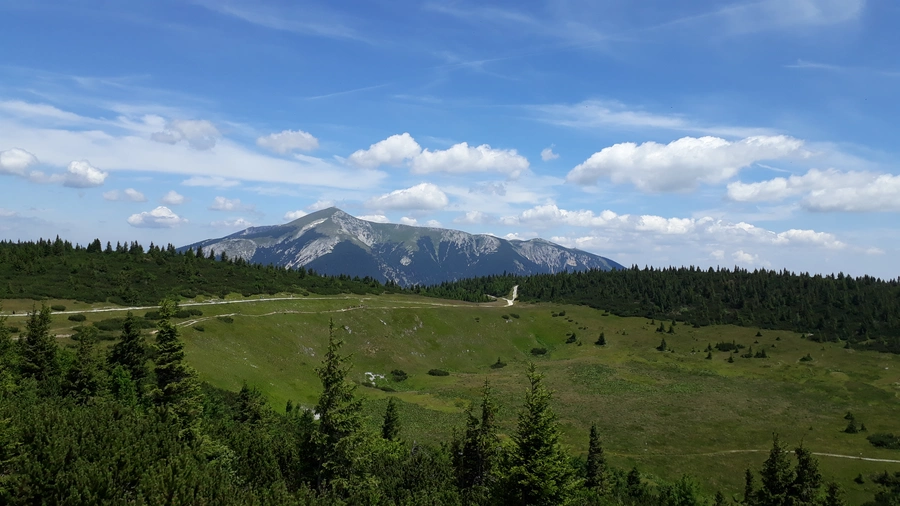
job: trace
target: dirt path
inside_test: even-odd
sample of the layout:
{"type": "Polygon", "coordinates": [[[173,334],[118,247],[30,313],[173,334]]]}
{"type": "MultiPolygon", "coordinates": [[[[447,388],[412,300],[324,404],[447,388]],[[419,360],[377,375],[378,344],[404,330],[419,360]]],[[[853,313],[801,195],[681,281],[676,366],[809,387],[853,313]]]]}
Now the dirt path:
{"type": "MultiPolygon", "coordinates": [[[[702,456],[715,456],[740,453],[767,453],[771,450],[755,449],[747,449],[745,450],[725,450],[716,452],[704,453],[682,454],[617,454],[615,455],[626,457],[679,457],[702,456]]],[[[816,456],[848,459],[872,462],[893,463],[900,464],[900,460],[888,459],[870,458],[859,456],[836,454],[830,453],[810,452],[816,456]]],[[[787,453],[794,453],[792,450],[787,453]]]]}
{"type": "Polygon", "coordinates": [[[514,302],[517,297],[517,295],[518,285],[515,285],[512,291],[512,295],[510,299],[503,298],[499,298],[507,302],[507,306],[513,306],[514,302]]]}

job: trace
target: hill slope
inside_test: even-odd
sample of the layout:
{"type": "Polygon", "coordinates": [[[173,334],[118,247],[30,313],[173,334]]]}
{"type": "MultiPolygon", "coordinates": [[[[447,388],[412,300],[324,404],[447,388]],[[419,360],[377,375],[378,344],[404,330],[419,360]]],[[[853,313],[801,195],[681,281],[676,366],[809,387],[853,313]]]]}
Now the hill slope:
{"type": "Polygon", "coordinates": [[[336,208],[328,208],[283,225],[250,228],[222,238],[206,240],[181,249],[201,247],[204,252],[226,253],[231,258],[239,257],[253,263],[281,265],[291,267],[303,266],[324,274],[369,277],[383,281],[393,281],[403,286],[436,284],[475,276],[482,276],[506,272],[524,275],[590,269],[612,270],[623,267],[604,257],[568,248],[540,239],[525,241],[507,240],[488,235],[476,235],[454,230],[368,222],[354,217],[336,208]]]}

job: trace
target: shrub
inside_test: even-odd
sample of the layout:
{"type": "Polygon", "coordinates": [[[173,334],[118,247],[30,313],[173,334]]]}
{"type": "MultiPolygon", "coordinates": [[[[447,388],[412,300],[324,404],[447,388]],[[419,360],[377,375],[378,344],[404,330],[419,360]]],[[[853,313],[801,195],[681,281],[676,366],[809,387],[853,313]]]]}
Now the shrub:
{"type": "Polygon", "coordinates": [[[510,315],[512,318],[519,319],[520,317],[520,315],[516,313],[510,313],[510,315]]]}
{"type": "Polygon", "coordinates": [[[531,352],[532,355],[537,356],[546,355],[548,351],[546,348],[541,347],[539,348],[532,348],[530,352],[531,352]]]}
{"type": "Polygon", "coordinates": [[[437,369],[432,369],[427,372],[428,375],[435,376],[449,376],[449,372],[443,370],[437,369]]]}
{"type": "Polygon", "coordinates": [[[149,311],[145,313],[144,318],[148,320],[158,320],[161,318],[159,312],[157,311],[149,311]]]}
{"type": "Polygon", "coordinates": [[[805,356],[800,358],[799,360],[802,362],[808,362],[813,360],[813,359],[809,353],[805,356]]]}
{"type": "Polygon", "coordinates": [[[204,332],[205,331],[205,327],[201,325],[194,325],[193,328],[198,331],[200,332],[204,332]]]}
{"type": "Polygon", "coordinates": [[[563,317],[567,316],[566,315],[566,311],[560,311],[558,314],[558,316],[563,317]]]}
{"type": "Polygon", "coordinates": [[[500,317],[504,319],[505,320],[509,320],[510,318],[510,316],[506,314],[505,314],[500,317]]]}
{"type": "Polygon", "coordinates": [[[234,321],[233,317],[229,316],[220,316],[216,318],[218,319],[217,320],[224,323],[229,324],[233,323],[234,321]]]}
{"type": "Polygon", "coordinates": [[[867,440],[874,446],[889,449],[900,450],[900,436],[896,436],[891,433],[878,433],[867,436],[867,440]]]}
{"type": "Polygon", "coordinates": [[[377,386],[376,388],[383,391],[388,392],[395,392],[397,391],[393,388],[389,386],[377,386]]]}
{"type": "Polygon", "coordinates": [[[55,304],[50,306],[52,311],[64,311],[66,310],[66,306],[57,304],[55,304]]]}
{"type": "Polygon", "coordinates": [[[502,360],[498,357],[497,361],[489,367],[493,369],[499,369],[505,367],[507,364],[501,361],[502,360]]]}
{"type": "Polygon", "coordinates": [[[393,369],[395,370],[392,370],[390,374],[391,374],[393,380],[399,382],[406,380],[408,378],[408,374],[405,371],[397,369],[393,369]]]}
{"type": "Polygon", "coordinates": [[[570,344],[576,342],[577,340],[577,339],[574,333],[566,340],[566,344],[570,344]]]}
{"type": "Polygon", "coordinates": [[[15,334],[20,332],[20,328],[16,326],[9,326],[7,327],[10,333],[15,334]]]}
{"type": "Polygon", "coordinates": [[[557,317],[559,316],[558,313],[554,312],[552,312],[551,315],[553,317],[557,317]]]}
{"type": "Polygon", "coordinates": [[[70,321],[77,322],[82,322],[86,321],[86,316],[82,314],[76,314],[68,316],[68,320],[70,321]]]}
{"type": "Polygon", "coordinates": [[[760,331],[757,332],[755,337],[762,337],[762,335],[760,331]]]}
{"type": "MultiPolygon", "coordinates": [[[[176,311],[174,315],[176,319],[177,318],[182,319],[192,317],[190,316],[195,316],[195,314],[190,310],[181,309],[181,310],[176,311]]],[[[192,310],[195,311],[197,310],[192,310]]]]}

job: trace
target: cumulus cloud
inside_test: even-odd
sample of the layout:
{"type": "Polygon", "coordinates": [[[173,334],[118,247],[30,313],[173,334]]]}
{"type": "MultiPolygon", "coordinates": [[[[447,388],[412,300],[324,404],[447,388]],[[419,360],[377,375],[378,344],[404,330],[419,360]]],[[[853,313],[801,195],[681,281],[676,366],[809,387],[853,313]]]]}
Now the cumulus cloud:
{"type": "Polygon", "coordinates": [[[216,196],[213,202],[207,209],[217,211],[231,211],[252,210],[255,206],[242,204],[241,199],[230,199],[220,196],[216,196]]]}
{"type": "Polygon", "coordinates": [[[429,220],[424,224],[428,227],[437,228],[441,228],[442,226],[441,222],[437,220],[431,219],[433,220],[429,220]]]}
{"type": "Polygon", "coordinates": [[[388,223],[391,221],[384,215],[362,215],[357,217],[358,219],[371,222],[380,223],[388,223]]]}
{"type": "Polygon", "coordinates": [[[151,134],[151,139],[157,142],[168,144],[175,144],[183,140],[187,142],[190,147],[199,150],[207,150],[213,148],[221,137],[221,134],[215,126],[210,122],[206,120],[171,120],[166,125],[164,130],[151,134]]]}
{"type": "Polygon", "coordinates": [[[558,208],[555,204],[547,204],[527,209],[518,215],[501,217],[501,223],[511,226],[527,225],[539,228],[553,228],[565,225],[569,226],[591,228],[630,234],[641,234],[659,237],[671,236],[700,242],[713,243],[725,242],[738,244],[748,242],[759,244],[781,246],[813,246],[835,249],[843,249],[847,245],[832,234],[812,230],[792,229],[782,232],[775,232],[744,222],[734,223],[709,217],[693,218],[668,218],[651,215],[620,215],[607,209],[598,214],[588,210],[572,211],[558,208]]]}
{"type": "Polygon", "coordinates": [[[449,202],[448,196],[435,185],[430,183],[423,183],[409,188],[397,190],[369,200],[366,205],[375,209],[397,209],[412,210],[441,209],[447,206],[449,202]]]}
{"type": "Polygon", "coordinates": [[[426,149],[410,161],[412,172],[420,174],[438,172],[452,173],[456,174],[478,172],[498,172],[507,174],[513,178],[518,177],[521,173],[529,168],[529,163],[526,158],[518,154],[516,150],[493,149],[490,145],[470,146],[464,141],[445,150],[430,151],[426,149]]]}
{"type": "Polygon", "coordinates": [[[126,220],[130,225],[140,228],[173,228],[189,221],[179,216],[165,206],[160,206],[150,211],[132,215],[126,220]]]}
{"type": "Polygon", "coordinates": [[[196,187],[232,188],[241,184],[238,180],[232,180],[217,176],[195,176],[181,182],[182,185],[196,187]]]}
{"type": "Polygon", "coordinates": [[[321,199],[311,204],[305,208],[308,212],[313,212],[329,208],[335,206],[335,202],[333,200],[321,199]]]}
{"type": "Polygon", "coordinates": [[[0,151],[0,174],[8,174],[21,176],[25,176],[30,167],[38,163],[37,158],[31,153],[22,149],[17,148],[13,148],[5,151],[0,151]]]}
{"type": "Polygon", "coordinates": [[[121,201],[142,202],[146,202],[147,200],[144,194],[132,188],[128,188],[124,190],[113,190],[103,193],[103,199],[110,201],[121,201]]]}
{"type": "Polygon", "coordinates": [[[293,221],[297,219],[301,218],[307,215],[307,213],[301,210],[296,210],[294,211],[290,211],[286,213],[283,217],[284,221],[293,221]]]}
{"type": "Polygon", "coordinates": [[[414,218],[403,216],[400,220],[400,224],[411,226],[415,226],[418,225],[418,220],[414,218]]]}
{"type": "Polygon", "coordinates": [[[725,255],[725,251],[720,249],[711,252],[710,255],[713,259],[720,261],[724,260],[725,255]]]}
{"type": "Polygon", "coordinates": [[[50,180],[61,180],[64,186],[75,188],[85,188],[101,186],[109,174],[94,167],[87,161],[73,161],[68,165],[66,173],[61,176],[51,176],[50,180]]]}
{"type": "Polygon", "coordinates": [[[304,151],[310,151],[318,148],[319,144],[318,139],[309,133],[303,131],[284,130],[284,131],[271,134],[267,136],[259,137],[256,142],[258,146],[280,154],[285,154],[295,150],[304,151]]]}
{"type": "Polygon", "coordinates": [[[253,226],[253,224],[247,220],[243,218],[235,218],[235,219],[216,221],[211,222],[210,225],[217,228],[240,229],[245,229],[253,226]]]}
{"type": "Polygon", "coordinates": [[[732,255],[733,260],[738,264],[750,266],[768,266],[771,264],[769,262],[761,260],[758,255],[745,252],[742,250],[737,250],[732,255]]]}
{"type": "Polygon", "coordinates": [[[541,157],[544,162],[552,160],[559,158],[559,154],[553,152],[553,147],[552,145],[546,148],[541,151],[541,157]]]}
{"type": "Polygon", "coordinates": [[[607,178],[615,184],[630,183],[642,191],[655,192],[682,191],[694,188],[700,183],[715,184],[733,177],[743,168],[760,161],[784,158],[803,154],[803,141],[785,136],[752,136],[735,142],[716,137],[707,136],[698,138],[685,137],[667,144],[648,142],[639,145],[634,143],[622,143],[604,148],[570,171],[567,177],[568,182],[584,185],[595,185],[600,178],[607,178]]]}
{"type": "Polygon", "coordinates": [[[383,165],[398,166],[407,160],[414,158],[420,154],[421,148],[408,132],[403,134],[393,135],[384,140],[371,145],[368,149],[355,151],[347,160],[358,167],[372,169],[383,165]]]}
{"type": "Polygon", "coordinates": [[[728,185],[727,194],[730,199],[745,202],[778,201],[804,194],[801,205],[808,210],[817,211],[873,212],[884,211],[900,211],[900,175],[884,174],[852,171],[844,172],[833,169],[825,170],[810,169],[806,174],[800,176],[780,177],[765,181],[751,183],[735,182],[728,185]]]}
{"type": "Polygon", "coordinates": [[[185,196],[180,194],[173,190],[169,190],[161,199],[161,203],[167,205],[179,205],[183,204],[188,200],[185,196]]]}
{"type": "Polygon", "coordinates": [[[487,223],[491,221],[490,216],[480,211],[472,210],[474,211],[469,211],[453,220],[454,223],[469,224],[482,224],[487,223]]]}

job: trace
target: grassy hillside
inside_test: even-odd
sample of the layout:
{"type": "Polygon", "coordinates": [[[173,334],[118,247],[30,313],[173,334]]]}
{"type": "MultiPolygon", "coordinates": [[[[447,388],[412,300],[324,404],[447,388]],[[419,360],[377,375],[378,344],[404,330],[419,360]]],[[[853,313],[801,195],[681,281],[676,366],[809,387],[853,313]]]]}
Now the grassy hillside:
{"type": "MultiPolygon", "coordinates": [[[[607,453],[617,465],[639,468],[669,479],[687,473],[697,476],[707,489],[739,494],[745,467],[759,468],[776,430],[792,445],[801,441],[815,452],[900,460],[900,452],[871,447],[864,434],[844,434],[844,414],[851,410],[870,432],[897,432],[900,415],[900,360],[896,355],[849,350],[836,343],[818,343],[794,333],[730,326],[691,327],[676,324],[673,334],[655,332],[660,322],[641,318],[620,318],[589,307],[547,304],[479,305],[404,295],[370,296],[298,297],[287,300],[193,306],[204,314],[180,321],[188,359],[207,382],[236,391],[244,381],[261,389],[280,410],[289,399],[311,407],[320,388],[313,369],[321,362],[329,318],[333,318],[353,355],[353,378],[365,383],[367,372],[386,376],[375,383],[384,389],[360,387],[376,424],[389,395],[400,399],[406,440],[447,441],[452,427],[462,427],[462,412],[486,379],[496,389],[502,425],[511,430],[525,389],[524,368],[533,359],[556,391],[554,406],[562,424],[566,443],[577,452],[585,451],[589,425],[597,421],[607,453]],[[714,350],[710,361],[704,349],[721,341],[741,344],[758,352],[764,349],[769,358],[742,358],[714,350]],[[390,380],[392,369],[404,370],[410,377],[401,383],[390,380]],[[429,369],[447,370],[450,376],[429,376],[429,369]],[[602,347],[594,344],[602,331],[608,344],[602,347]],[[535,357],[532,348],[547,348],[548,354],[535,357]],[[655,350],[664,337],[670,351],[655,350]],[[490,368],[499,358],[507,367],[490,368]]],[[[900,469],[900,464],[818,456],[825,475],[840,482],[854,505],[871,496],[874,488],[851,481],[859,474],[900,469]]],[[[85,314],[89,323],[123,315],[119,312],[89,313],[86,304],[56,301],[85,314]]],[[[71,335],[73,323],[63,313],[54,319],[57,333],[71,335]]],[[[31,301],[4,301],[4,309],[21,311],[31,308],[31,301]]],[[[25,320],[12,317],[11,326],[25,320]]]]}

